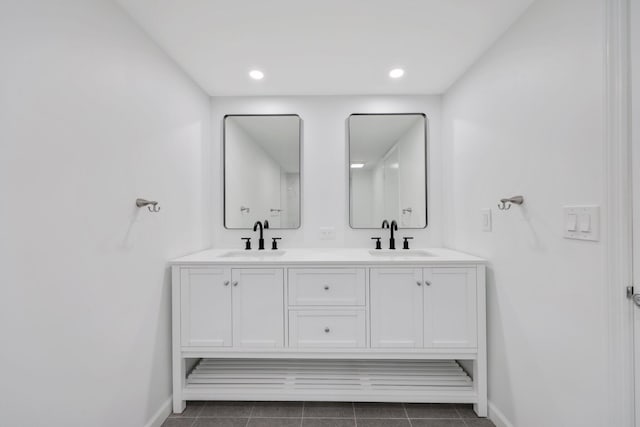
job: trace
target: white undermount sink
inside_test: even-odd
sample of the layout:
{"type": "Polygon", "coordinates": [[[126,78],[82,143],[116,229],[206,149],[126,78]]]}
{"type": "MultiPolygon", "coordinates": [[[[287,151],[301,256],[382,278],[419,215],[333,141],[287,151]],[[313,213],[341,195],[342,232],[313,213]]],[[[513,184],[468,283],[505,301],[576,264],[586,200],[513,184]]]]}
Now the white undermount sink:
{"type": "Polygon", "coordinates": [[[285,254],[287,252],[283,250],[247,250],[243,251],[232,251],[219,255],[219,257],[232,258],[264,258],[279,257],[285,254]]]}
{"type": "Polygon", "coordinates": [[[429,252],[422,250],[407,250],[399,249],[397,250],[369,250],[369,253],[374,256],[389,257],[403,257],[401,258],[410,257],[430,257],[435,256],[429,252]]]}

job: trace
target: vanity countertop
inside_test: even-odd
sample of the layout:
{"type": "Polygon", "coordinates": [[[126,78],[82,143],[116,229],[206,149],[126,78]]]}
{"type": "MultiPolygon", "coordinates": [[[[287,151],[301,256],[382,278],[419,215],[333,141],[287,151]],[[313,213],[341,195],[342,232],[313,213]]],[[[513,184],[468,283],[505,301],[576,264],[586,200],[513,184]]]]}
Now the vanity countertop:
{"type": "Polygon", "coordinates": [[[271,265],[334,265],[349,264],[378,265],[382,264],[389,265],[444,264],[472,264],[487,263],[484,259],[460,252],[443,248],[434,248],[414,249],[406,251],[401,249],[392,251],[386,250],[379,251],[361,248],[316,248],[294,249],[287,248],[276,251],[266,250],[259,251],[255,250],[246,251],[235,249],[209,249],[171,260],[170,265],[213,265],[218,264],[231,265],[246,265],[250,264],[271,265]]]}

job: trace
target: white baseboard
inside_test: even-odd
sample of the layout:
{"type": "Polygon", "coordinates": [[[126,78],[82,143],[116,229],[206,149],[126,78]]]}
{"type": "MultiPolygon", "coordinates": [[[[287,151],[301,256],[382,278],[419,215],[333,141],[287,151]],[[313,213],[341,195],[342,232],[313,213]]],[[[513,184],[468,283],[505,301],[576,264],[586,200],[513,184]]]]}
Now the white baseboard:
{"type": "Polygon", "coordinates": [[[169,397],[169,399],[163,403],[156,413],[152,417],[146,424],[145,427],[161,427],[164,422],[172,412],[172,397],[169,397]]]}
{"type": "Polygon", "coordinates": [[[488,402],[489,415],[488,418],[498,427],[515,427],[496,406],[492,402],[488,402]]]}

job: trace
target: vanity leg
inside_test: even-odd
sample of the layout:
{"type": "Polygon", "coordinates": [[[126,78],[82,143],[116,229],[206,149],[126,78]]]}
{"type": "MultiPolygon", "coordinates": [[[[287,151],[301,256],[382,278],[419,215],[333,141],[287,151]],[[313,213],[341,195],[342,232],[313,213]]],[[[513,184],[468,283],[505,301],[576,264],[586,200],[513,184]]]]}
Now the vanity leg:
{"type": "Polygon", "coordinates": [[[177,414],[181,413],[185,410],[186,406],[186,402],[183,398],[182,394],[184,385],[186,370],[186,362],[183,358],[178,358],[178,360],[174,359],[173,368],[173,412],[177,414]]]}
{"type": "Polygon", "coordinates": [[[488,400],[487,357],[486,311],[486,276],[485,265],[477,266],[477,302],[478,324],[478,351],[476,360],[473,361],[474,386],[478,397],[478,401],[474,406],[474,410],[479,417],[488,417],[488,400]]]}
{"type": "Polygon", "coordinates": [[[478,359],[473,362],[474,368],[473,367],[475,385],[478,395],[478,402],[473,406],[474,410],[479,417],[487,417],[488,415],[487,383],[486,360],[482,360],[478,359]]]}
{"type": "Polygon", "coordinates": [[[186,407],[186,402],[183,398],[183,393],[186,377],[186,360],[181,356],[180,329],[180,270],[178,266],[173,266],[172,269],[172,372],[173,394],[173,412],[178,414],[183,412],[186,407]]]}

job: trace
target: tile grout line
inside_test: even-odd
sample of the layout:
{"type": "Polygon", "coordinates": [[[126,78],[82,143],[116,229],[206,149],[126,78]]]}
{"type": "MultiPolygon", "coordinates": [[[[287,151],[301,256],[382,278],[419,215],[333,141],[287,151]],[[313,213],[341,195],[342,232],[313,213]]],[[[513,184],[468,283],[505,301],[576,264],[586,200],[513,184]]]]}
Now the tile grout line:
{"type": "Polygon", "coordinates": [[[354,417],[354,427],[357,427],[357,418],[355,408],[355,402],[351,402],[352,406],[353,413],[354,417]]]}
{"type": "Polygon", "coordinates": [[[248,427],[252,418],[253,418],[253,414],[256,407],[256,402],[254,401],[252,405],[251,411],[250,411],[246,426],[244,427],[248,427]]]}
{"type": "MultiPolygon", "coordinates": [[[[342,420],[343,419],[349,420],[354,418],[352,417],[338,417],[320,416],[316,416],[308,417],[310,416],[304,418],[315,419],[342,420]]],[[[299,416],[262,416],[258,417],[253,417],[251,418],[270,419],[282,419],[280,418],[289,419],[297,419],[302,418],[299,416]]],[[[210,416],[208,417],[200,417],[197,419],[216,419],[239,418],[246,418],[249,416],[210,416]]],[[[364,419],[403,419],[405,418],[399,417],[364,417],[364,419]]],[[[193,417],[187,417],[187,419],[193,419],[193,417]]],[[[446,419],[452,419],[450,418],[443,418],[446,419]]]]}
{"type": "MultiPolygon", "coordinates": [[[[204,405],[202,405],[199,409],[195,415],[195,416],[192,421],[189,427],[193,427],[196,423],[199,418],[200,413],[203,411],[204,407],[204,405]]],[[[188,401],[187,404],[188,406],[188,401]]],[[[185,409],[186,411],[186,406],[185,409]]]]}
{"type": "MultiPolygon", "coordinates": [[[[462,415],[458,409],[457,405],[454,405],[454,409],[458,415],[459,418],[463,418],[462,415]]],[[[466,425],[466,421],[464,424],[466,425]]]]}
{"type": "Polygon", "coordinates": [[[412,423],[410,417],[409,419],[407,408],[405,403],[402,403],[402,408],[403,406],[404,411],[409,423],[409,426],[412,427],[412,423]]]}
{"type": "Polygon", "coordinates": [[[249,412],[245,426],[246,427],[248,427],[249,424],[252,416],[253,411],[255,407],[255,402],[253,402],[251,408],[251,410],[249,412]]]}

